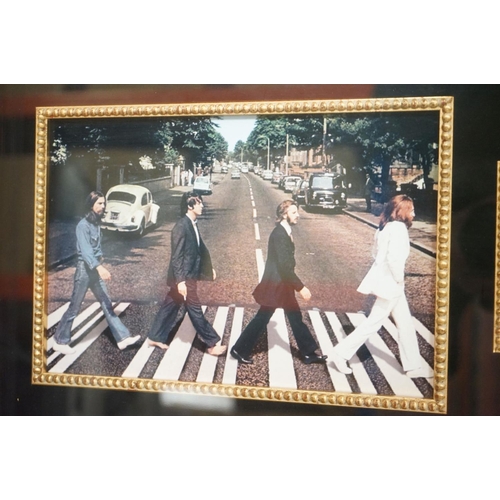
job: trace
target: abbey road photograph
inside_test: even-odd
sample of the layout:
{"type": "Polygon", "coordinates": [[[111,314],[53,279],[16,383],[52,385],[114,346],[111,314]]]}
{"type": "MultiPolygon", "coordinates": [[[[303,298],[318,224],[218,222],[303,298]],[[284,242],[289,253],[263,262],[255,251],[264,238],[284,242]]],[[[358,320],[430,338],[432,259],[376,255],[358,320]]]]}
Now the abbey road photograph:
{"type": "Polygon", "coordinates": [[[38,108],[35,202],[35,297],[32,381],[36,384],[147,391],[177,391],[233,397],[438,413],[446,413],[449,266],[453,98],[446,97],[379,100],[275,102],[108,107],[38,108]]]}

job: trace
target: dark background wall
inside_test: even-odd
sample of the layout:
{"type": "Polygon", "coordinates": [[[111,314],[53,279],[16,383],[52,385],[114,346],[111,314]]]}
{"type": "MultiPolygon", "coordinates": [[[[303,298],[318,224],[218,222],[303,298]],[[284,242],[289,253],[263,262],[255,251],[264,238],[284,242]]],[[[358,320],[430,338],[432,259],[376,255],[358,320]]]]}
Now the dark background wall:
{"type": "Polygon", "coordinates": [[[212,85],[0,85],[0,212],[4,215],[0,229],[0,415],[131,414],[198,414],[275,415],[295,414],[310,415],[346,415],[367,414],[365,410],[233,400],[229,404],[199,405],[187,398],[172,398],[162,403],[158,395],[112,391],[30,386],[31,361],[34,157],[34,115],[36,106],[57,105],[152,104],[161,103],[288,100],[449,95],[455,96],[455,121],[453,179],[453,230],[450,322],[449,415],[500,415],[500,354],[492,354],[493,337],[496,171],[500,155],[500,85],[212,85]]]}

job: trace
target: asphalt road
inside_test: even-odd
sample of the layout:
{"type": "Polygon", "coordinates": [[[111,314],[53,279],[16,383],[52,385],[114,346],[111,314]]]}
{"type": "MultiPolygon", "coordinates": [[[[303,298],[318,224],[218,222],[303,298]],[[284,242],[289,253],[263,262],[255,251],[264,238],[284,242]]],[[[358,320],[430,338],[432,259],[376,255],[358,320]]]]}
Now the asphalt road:
{"type": "MultiPolygon", "coordinates": [[[[292,196],[249,172],[237,180],[221,174],[214,174],[214,195],[204,197],[205,211],[199,222],[200,232],[211,253],[217,276],[216,282],[200,283],[199,293],[210,321],[219,322],[224,343],[229,343],[232,328],[242,329],[257,310],[252,294],[265,261],[268,237],[274,227],[276,206],[283,200],[292,196]]],[[[316,337],[323,329],[335,345],[335,324],[328,320],[334,313],[346,332],[353,328],[351,314],[370,311],[371,300],[355,291],[372,262],[371,253],[374,229],[344,214],[310,213],[301,206],[299,224],[293,228],[296,249],[297,273],[312,292],[312,300],[307,303],[299,298],[306,322],[316,337]]],[[[159,223],[139,240],[114,233],[104,237],[105,265],[113,275],[108,287],[112,300],[126,304],[122,319],[131,331],[145,339],[160,303],[167,291],[165,280],[170,254],[170,233],[179,215],[179,202],[185,188],[176,188],[154,196],[160,206],[159,223]]],[[[49,369],[71,373],[154,378],[164,353],[154,348],[147,352],[138,346],[122,352],[118,351],[108,331],[104,331],[70,363],[58,365],[60,358],[49,358],[49,369]],[[131,364],[139,366],[135,372],[129,372],[131,364]]],[[[364,353],[363,367],[369,372],[372,386],[367,389],[357,380],[337,381],[325,366],[306,366],[300,361],[293,336],[287,334],[284,322],[283,327],[290,343],[290,379],[279,380],[282,385],[314,390],[338,390],[384,394],[411,394],[416,383],[412,381],[409,389],[397,382],[389,382],[391,375],[383,374],[380,367],[373,363],[369,352],[364,353]]],[[[413,248],[407,264],[406,291],[412,311],[424,330],[434,331],[434,301],[435,259],[413,248]]],[[[274,383],[272,361],[268,356],[269,344],[275,342],[270,334],[262,337],[255,350],[255,365],[230,367],[230,358],[218,359],[209,382],[268,387],[274,383]],[[234,373],[233,379],[223,379],[231,369],[234,373]]],[[[50,271],[48,287],[48,313],[53,313],[69,301],[73,285],[74,263],[69,262],[50,271]]],[[[191,346],[176,376],[178,380],[197,381],[204,362],[204,346],[187,334],[191,346]]],[[[380,334],[388,351],[387,356],[398,360],[397,345],[387,332],[380,334]]],[[[427,342],[420,338],[422,355],[433,366],[433,346],[428,334],[427,342]]],[[[433,389],[427,380],[417,381],[421,395],[430,396],[433,389]]],[[[89,293],[83,308],[94,303],[93,296],[89,293]]],[[[55,330],[52,326],[48,332],[49,338],[55,330]]],[[[276,330],[282,328],[278,320],[276,330]]]]}

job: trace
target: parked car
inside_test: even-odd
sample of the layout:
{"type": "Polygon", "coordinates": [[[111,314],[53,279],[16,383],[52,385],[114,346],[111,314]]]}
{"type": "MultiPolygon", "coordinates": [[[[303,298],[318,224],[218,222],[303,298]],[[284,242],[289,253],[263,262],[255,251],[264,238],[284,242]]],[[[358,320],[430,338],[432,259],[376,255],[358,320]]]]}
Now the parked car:
{"type": "Polygon", "coordinates": [[[308,180],[301,180],[303,181],[297,183],[296,186],[292,192],[292,199],[299,205],[304,203],[305,199],[305,190],[308,184],[308,180]]]}
{"type": "Polygon", "coordinates": [[[279,184],[280,181],[283,175],[284,174],[278,171],[279,172],[274,172],[273,174],[272,181],[271,179],[272,184],[279,184]]]}
{"type": "Polygon", "coordinates": [[[193,192],[198,195],[211,195],[213,191],[212,190],[212,184],[209,176],[198,176],[195,180],[193,184],[193,192]]]}
{"type": "Polygon", "coordinates": [[[228,167],[226,166],[222,166],[221,169],[221,173],[225,173],[224,174],[228,173],[228,167]]]}
{"type": "Polygon", "coordinates": [[[272,170],[265,170],[262,175],[262,179],[271,181],[273,176],[273,174],[272,170]]]}
{"type": "Polygon", "coordinates": [[[335,210],[341,210],[347,206],[347,197],[346,192],[345,177],[341,175],[320,173],[311,175],[305,190],[305,205],[309,208],[319,208],[335,210]]]}
{"type": "Polygon", "coordinates": [[[122,184],[113,187],[109,189],[106,195],[106,208],[104,217],[102,221],[102,228],[106,230],[131,233],[135,233],[138,237],[142,236],[147,228],[156,224],[160,207],[154,201],[151,192],[143,186],[137,185],[122,184]]]}
{"type": "Polygon", "coordinates": [[[240,179],[241,177],[240,171],[238,169],[234,168],[233,169],[231,173],[231,179],[240,179]]]}
{"type": "Polygon", "coordinates": [[[284,179],[283,188],[285,192],[292,192],[296,186],[302,179],[300,176],[288,176],[284,179]]]}

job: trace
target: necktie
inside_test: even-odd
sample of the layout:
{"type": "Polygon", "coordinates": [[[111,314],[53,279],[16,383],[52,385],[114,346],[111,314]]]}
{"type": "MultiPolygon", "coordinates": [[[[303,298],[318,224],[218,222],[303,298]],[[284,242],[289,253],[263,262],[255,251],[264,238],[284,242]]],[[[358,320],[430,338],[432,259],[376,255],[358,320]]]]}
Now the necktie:
{"type": "Polygon", "coordinates": [[[195,232],[197,240],[198,246],[200,245],[200,237],[197,225],[197,220],[193,221],[193,225],[195,232]]]}

